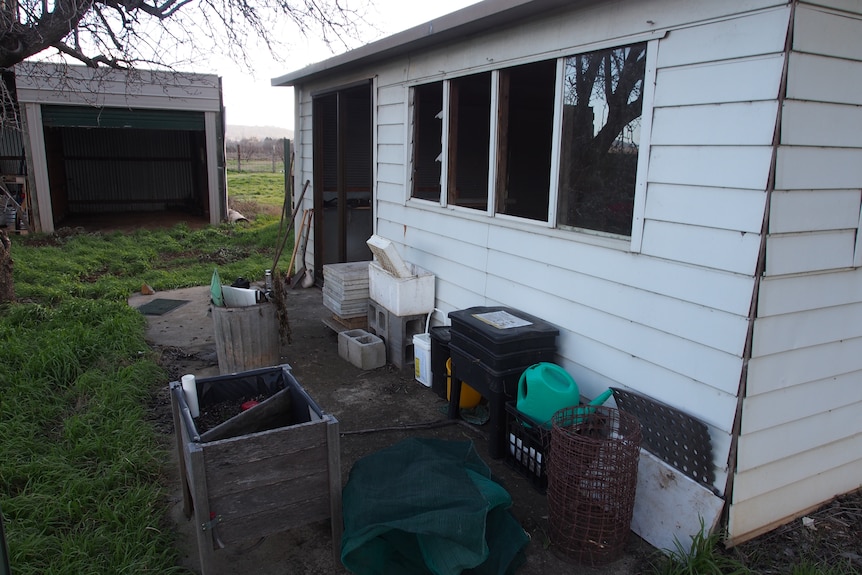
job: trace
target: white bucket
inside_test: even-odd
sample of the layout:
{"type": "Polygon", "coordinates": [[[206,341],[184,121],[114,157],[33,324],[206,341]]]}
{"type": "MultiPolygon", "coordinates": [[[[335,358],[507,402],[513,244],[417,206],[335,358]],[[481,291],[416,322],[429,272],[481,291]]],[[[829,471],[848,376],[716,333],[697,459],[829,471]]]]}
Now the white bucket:
{"type": "Polygon", "coordinates": [[[431,387],[431,345],[430,332],[413,335],[415,379],[427,387],[431,387]]]}

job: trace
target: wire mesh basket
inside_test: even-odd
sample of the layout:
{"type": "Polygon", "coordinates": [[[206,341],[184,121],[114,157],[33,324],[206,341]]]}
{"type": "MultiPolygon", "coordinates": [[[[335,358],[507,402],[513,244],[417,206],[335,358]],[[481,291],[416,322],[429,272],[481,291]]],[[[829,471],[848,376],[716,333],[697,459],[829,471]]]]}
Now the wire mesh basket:
{"type": "Polygon", "coordinates": [[[614,561],[621,556],[630,530],[635,496],[641,434],[640,422],[633,415],[605,406],[588,408],[582,406],[565,408],[555,413],[552,419],[550,451],[554,454],[548,460],[548,480],[547,495],[549,507],[550,540],[557,552],[581,564],[600,565],[614,561]]]}

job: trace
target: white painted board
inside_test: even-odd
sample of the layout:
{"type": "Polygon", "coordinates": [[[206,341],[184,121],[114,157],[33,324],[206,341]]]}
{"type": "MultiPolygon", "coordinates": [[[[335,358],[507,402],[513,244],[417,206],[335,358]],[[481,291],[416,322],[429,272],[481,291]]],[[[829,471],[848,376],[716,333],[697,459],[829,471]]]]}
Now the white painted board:
{"type": "Polygon", "coordinates": [[[701,532],[701,519],[706,532],[710,532],[717,527],[724,504],[724,500],[647,451],[641,450],[638,471],[638,477],[632,524],[632,530],[649,543],[661,550],[675,550],[677,541],[687,550],[692,538],[701,532]]]}

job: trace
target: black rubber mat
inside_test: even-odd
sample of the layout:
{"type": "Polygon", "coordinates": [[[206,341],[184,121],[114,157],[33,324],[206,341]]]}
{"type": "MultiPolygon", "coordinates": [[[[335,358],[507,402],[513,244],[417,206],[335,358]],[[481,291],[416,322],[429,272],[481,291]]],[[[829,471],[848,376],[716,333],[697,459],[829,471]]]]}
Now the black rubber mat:
{"type": "Polygon", "coordinates": [[[156,298],[147,303],[142,305],[137,308],[140,312],[146,315],[162,315],[177,308],[182,305],[189,302],[188,300],[164,299],[156,298]]]}

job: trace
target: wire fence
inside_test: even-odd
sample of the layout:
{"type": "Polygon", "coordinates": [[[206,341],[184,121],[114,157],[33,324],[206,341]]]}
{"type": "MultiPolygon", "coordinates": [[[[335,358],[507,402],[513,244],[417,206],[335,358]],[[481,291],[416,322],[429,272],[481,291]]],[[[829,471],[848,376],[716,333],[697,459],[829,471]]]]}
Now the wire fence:
{"type": "Polygon", "coordinates": [[[227,142],[225,152],[226,168],[231,171],[242,172],[263,172],[280,173],[284,171],[284,140],[267,140],[262,142],[258,141],[227,142]]]}

